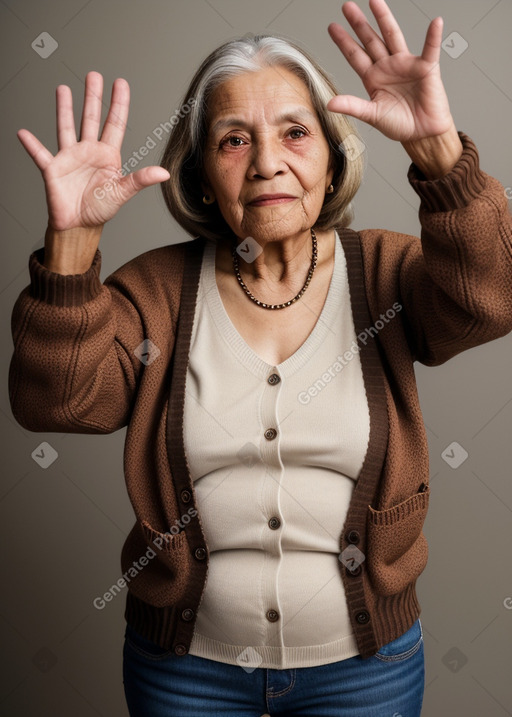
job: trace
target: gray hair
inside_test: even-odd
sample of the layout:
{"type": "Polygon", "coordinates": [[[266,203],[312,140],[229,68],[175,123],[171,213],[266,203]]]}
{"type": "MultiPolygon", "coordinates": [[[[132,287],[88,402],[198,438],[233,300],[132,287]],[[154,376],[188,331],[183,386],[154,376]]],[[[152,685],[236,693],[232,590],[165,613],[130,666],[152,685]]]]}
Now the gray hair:
{"type": "Polygon", "coordinates": [[[232,231],[220,212],[217,203],[205,205],[202,200],[202,179],[203,151],[208,131],[207,123],[209,100],[213,91],[223,82],[240,74],[257,71],[267,67],[281,66],[295,73],[307,86],[328,144],[334,173],[333,177],[334,193],[327,194],[314,228],[321,231],[349,226],[353,219],[352,200],[362,182],[364,167],[364,144],[353,123],[344,114],[326,110],[326,103],[340,93],[326,71],[300,46],[281,36],[273,35],[253,35],[249,33],[241,38],[225,42],[207,56],[196,72],[181,102],[180,118],[172,129],[160,163],[170,174],[170,178],[160,184],[165,202],[171,214],[180,225],[194,237],[199,235],[214,240],[232,235],[232,231]]]}

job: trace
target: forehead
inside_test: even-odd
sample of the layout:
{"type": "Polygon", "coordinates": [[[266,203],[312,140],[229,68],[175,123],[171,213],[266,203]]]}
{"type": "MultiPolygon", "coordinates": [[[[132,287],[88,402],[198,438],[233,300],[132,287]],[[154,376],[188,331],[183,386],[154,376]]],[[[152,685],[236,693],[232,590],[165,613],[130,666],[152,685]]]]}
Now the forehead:
{"type": "Polygon", "coordinates": [[[208,123],[210,127],[218,119],[226,116],[235,111],[239,114],[245,114],[249,111],[276,114],[280,114],[283,107],[303,107],[316,115],[308,88],[302,79],[286,68],[279,66],[265,68],[256,72],[247,72],[225,81],[215,89],[210,98],[208,116],[208,123]]]}

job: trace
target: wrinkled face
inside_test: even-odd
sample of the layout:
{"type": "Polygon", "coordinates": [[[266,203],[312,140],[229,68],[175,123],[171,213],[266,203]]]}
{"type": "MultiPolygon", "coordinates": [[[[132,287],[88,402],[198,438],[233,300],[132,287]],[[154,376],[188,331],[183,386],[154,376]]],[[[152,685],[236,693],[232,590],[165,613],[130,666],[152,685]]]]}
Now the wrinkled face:
{"type": "Polygon", "coordinates": [[[226,222],[240,239],[250,236],[263,241],[282,239],[304,231],[314,224],[319,214],[335,169],[330,167],[329,146],[312,103],[307,86],[292,72],[280,66],[240,75],[223,83],[212,94],[208,119],[208,133],[204,154],[202,189],[204,193],[214,197],[226,222]],[[292,195],[285,199],[251,203],[259,194],[284,194],[292,195]]]}

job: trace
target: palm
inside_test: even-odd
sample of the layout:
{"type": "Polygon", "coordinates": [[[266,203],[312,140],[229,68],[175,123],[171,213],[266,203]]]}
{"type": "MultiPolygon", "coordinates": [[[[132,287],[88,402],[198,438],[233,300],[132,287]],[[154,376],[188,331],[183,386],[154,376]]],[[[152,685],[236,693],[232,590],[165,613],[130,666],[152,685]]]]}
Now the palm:
{"type": "Polygon", "coordinates": [[[99,142],[98,136],[101,113],[101,99],[103,88],[103,79],[100,73],[88,72],[86,79],[85,98],[82,117],[81,138],[77,142],[74,121],[71,91],[67,86],[58,86],[57,91],[57,127],[59,150],[54,157],[31,132],[25,129],[18,130],[18,138],[41,171],[44,180],[49,217],[49,226],[59,232],[78,227],[96,227],[104,224],[116,214],[120,207],[143,188],[168,179],[170,173],[158,166],[145,167],[123,177],[121,170],[121,147],[127,122],[129,102],[129,84],[124,80],[117,79],[114,84],[110,108],[99,142]]]}
{"type": "Polygon", "coordinates": [[[116,168],[122,164],[119,151],[109,145],[99,142],[84,140],[71,147],[61,150],[54,159],[42,172],[44,178],[50,225],[57,230],[78,226],[91,227],[103,224],[113,217],[124,202],[123,197],[124,193],[117,179],[116,168]]]}
{"type": "Polygon", "coordinates": [[[334,23],[329,26],[331,36],[352,66],[358,73],[370,98],[366,100],[349,95],[338,95],[327,104],[329,110],[348,114],[368,123],[392,139],[404,142],[440,134],[447,131],[453,123],[448,101],[440,75],[439,59],[442,24],[432,20],[428,30],[422,55],[417,57],[410,53],[400,30],[384,0],[370,0],[370,5],[384,34],[389,40],[386,46],[366,21],[361,10],[353,2],[344,3],[343,9],[354,29],[366,47],[366,52],[338,25],[334,23]]]}
{"type": "Polygon", "coordinates": [[[405,141],[443,133],[450,127],[451,117],[448,101],[441,81],[439,65],[428,63],[419,58],[403,53],[381,59],[370,68],[362,80],[371,99],[373,115],[371,124],[391,139],[405,141]]]}

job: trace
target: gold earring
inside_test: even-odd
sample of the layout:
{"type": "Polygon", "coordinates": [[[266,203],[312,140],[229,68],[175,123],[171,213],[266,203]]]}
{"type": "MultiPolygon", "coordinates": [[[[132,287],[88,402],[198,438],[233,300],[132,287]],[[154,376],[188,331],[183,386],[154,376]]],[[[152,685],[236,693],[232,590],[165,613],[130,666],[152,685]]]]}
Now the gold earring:
{"type": "Polygon", "coordinates": [[[330,193],[329,194],[334,192],[334,188],[333,184],[330,184],[326,191],[326,193],[330,193]]]}
{"type": "Polygon", "coordinates": [[[202,198],[203,203],[208,204],[206,205],[212,204],[215,200],[215,198],[209,198],[209,195],[203,195],[203,200],[202,198]]]}

